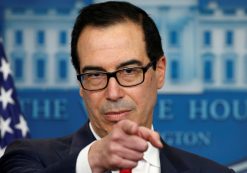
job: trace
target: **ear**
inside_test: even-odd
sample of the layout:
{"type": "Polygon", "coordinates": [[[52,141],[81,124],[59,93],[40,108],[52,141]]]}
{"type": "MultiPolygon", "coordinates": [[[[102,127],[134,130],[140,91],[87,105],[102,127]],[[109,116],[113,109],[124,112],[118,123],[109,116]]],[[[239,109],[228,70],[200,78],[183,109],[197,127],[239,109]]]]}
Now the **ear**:
{"type": "Polygon", "coordinates": [[[156,66],[156,71],[155,69],[156,74],[157,84],[157,89],[163,88],[162,87],[164,84],[165,79],[166,65],[166,58],[167,57],[163,56],[157,61],[156,66]]]}

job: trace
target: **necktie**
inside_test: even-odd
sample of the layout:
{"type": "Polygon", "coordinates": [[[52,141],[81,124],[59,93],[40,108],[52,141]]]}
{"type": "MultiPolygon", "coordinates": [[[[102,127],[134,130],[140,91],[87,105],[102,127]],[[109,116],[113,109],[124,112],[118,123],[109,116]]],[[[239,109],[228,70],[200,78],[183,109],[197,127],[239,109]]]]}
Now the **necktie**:
{"type": "Polygon", "coordinates": [[[131,169],[122,169],[121,168],[120,173],[132,173],[131,169]]]}

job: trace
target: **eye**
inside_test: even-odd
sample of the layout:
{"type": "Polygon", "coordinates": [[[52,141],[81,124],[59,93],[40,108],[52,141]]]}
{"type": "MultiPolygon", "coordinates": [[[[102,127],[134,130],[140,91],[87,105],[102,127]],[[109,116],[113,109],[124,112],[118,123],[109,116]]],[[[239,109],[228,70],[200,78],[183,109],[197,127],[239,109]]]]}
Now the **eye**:
{"type": "Polygon", "coordinates": [[[132,75],[138,73],[140,70],[140,68],[125,68],[127,69],[123,69],[122,72],[124,75],[132,75]]]}
{"type": "Polygon", "coordinates": [[[87,79],[98,79],[106,76],[105,75],[104,73],[97,72],[99,73],[96,72],[94,73],[88,73],[84,74],[84,78],[87,79]]]}

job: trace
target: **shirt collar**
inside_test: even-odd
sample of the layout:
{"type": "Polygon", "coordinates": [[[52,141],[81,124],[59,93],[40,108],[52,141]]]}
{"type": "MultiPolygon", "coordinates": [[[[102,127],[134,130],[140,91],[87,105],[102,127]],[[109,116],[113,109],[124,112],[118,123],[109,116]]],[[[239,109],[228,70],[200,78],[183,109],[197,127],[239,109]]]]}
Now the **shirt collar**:
{"type": "Polygon", "coordinates": [[[144,157],[143,157],[145,161],[146,161],[150,164],[156,167],[160,167],[159,152],[159,150],[152,145],[152,144],[148,142],[148,148],[146,152],[144,152],[144,157]]]}
{"type": "Polygon", "coordinates": [[[101,138],[94,130],[91,124],[91,122],[89,122],[89,126],[91,131],[96,139],[96,140],[100,140],[101,138]]]}
{"type": "MultiPolygon", "coordinates": [[[[148,148],[144,153],[144,157],[143,157],[145,161],[152,165],[156,167],[160,167],[159,152],[159,150],[152,145],[152,144],[148,142],[148,148]]],[[[101,138],[94,130],[91,124],[91,121],[89,124],[90,130],[91,130],[93,134],[96,139],[96,140],[100,140],[101,138]]],[[[153,127],[152,125],[152,129],[153,131],[153,127]]]]}

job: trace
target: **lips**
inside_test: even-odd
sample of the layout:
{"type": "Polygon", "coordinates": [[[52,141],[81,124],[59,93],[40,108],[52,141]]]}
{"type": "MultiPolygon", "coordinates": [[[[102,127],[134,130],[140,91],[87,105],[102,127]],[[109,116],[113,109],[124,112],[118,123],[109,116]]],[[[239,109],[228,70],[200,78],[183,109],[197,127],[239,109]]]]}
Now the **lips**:
{"type": "Polygon", "coordinates": [[[123,119],[126,119],[130,111],[131,110],[124,110],[122,111],[112,111],[105,113],[105,118],[109,121],[115,122],[119,121],[123,119]]]}

